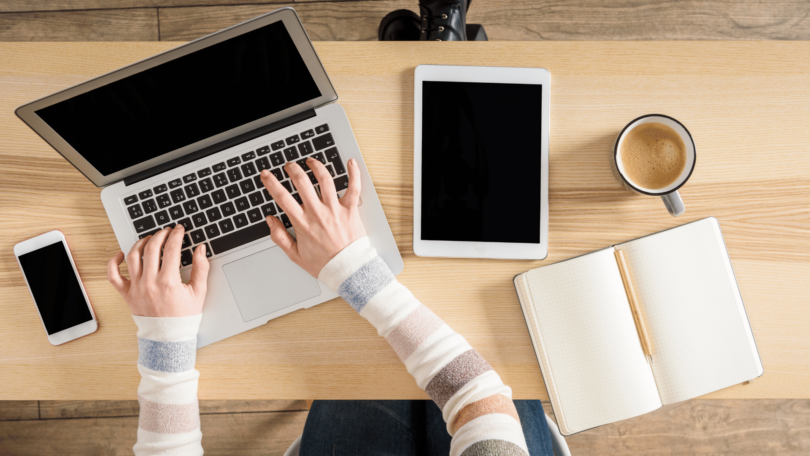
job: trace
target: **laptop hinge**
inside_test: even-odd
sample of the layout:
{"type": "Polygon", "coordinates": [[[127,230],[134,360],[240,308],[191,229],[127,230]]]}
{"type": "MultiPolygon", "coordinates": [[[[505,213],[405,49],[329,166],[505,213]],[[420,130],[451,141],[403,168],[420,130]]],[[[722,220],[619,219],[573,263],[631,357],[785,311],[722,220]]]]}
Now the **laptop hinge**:
{"type": "Polygon", "coordinates": [[[135,174],[125,178],[124,182],[127,187],[149,178],[162,173],[237,145],[303,121],[316,116],[315,109],[309,109],[302,112],[264,126],[199,150],[135,174]]]}

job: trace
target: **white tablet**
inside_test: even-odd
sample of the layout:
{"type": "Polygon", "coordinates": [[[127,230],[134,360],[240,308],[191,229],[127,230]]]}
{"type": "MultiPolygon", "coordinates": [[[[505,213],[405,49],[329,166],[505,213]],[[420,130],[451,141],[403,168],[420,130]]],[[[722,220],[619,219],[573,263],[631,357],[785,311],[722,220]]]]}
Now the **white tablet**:
{"type": "Polygon", "coordinates": [[[415,69],[414,138],[414,227],[413,250],[419,256],[519,259],[544,259],[548,250],[548,155],[550,103],[550,73],[542,68],[522,68],[420,65],[415,69]]]}

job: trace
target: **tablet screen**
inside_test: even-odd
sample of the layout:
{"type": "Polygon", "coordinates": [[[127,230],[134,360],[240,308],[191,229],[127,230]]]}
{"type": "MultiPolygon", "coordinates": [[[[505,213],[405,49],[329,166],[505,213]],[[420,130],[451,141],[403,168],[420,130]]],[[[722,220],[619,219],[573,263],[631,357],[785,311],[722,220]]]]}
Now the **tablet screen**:
{"type": "Polygon", "coordinates": [[[421,234],[423,240],[519,243],[540,243],[541,179],[541,125],[542,85],[432,81],[423,81],[421,234]]]}

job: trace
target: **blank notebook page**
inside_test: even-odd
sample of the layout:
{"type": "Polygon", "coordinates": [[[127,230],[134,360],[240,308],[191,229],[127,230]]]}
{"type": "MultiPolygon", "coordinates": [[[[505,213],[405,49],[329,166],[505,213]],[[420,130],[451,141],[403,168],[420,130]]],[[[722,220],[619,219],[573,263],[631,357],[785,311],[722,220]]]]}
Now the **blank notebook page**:
{"type": "Polygon", "coordinates": [[[640,415],[660,408],[661,404],[651,370],[643,353],[615,259],[613,248],[609,248],[573,259],[530,271],[525,275],[540,334],[561,407],[566,427],[573,433],[608,423],[640,415]]]}
{"type": "Polygon", "coordinates": [[[755,378],[762,373],[762,367],[718,223],[715,218],[709,218],[616,246],[624,252],[630,274],[653,346],[653,370],[663,405],[690,399],[755,378]]]}

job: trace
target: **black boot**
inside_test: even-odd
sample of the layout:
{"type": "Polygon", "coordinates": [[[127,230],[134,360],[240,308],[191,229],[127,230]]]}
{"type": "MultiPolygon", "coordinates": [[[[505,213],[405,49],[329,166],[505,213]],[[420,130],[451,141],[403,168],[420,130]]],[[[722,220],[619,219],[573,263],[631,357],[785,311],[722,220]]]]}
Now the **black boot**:
{"type": "Polygon", "coordinates": [[[466,41],[466,13],[469,6],[469,0],[420,0],[421,32],[420,40],[433,41],[466,41]]]}
{"type": "Polygon", "coordinates": [[[404,9],[400,9],[387,14],[382,20],[378,29],[378,41],[415,41],[420,40],[421,34],[421,28],[420,17],[412,11],[404,9]]]}

